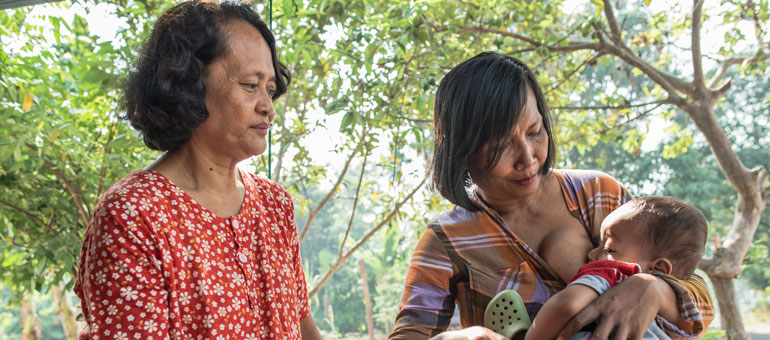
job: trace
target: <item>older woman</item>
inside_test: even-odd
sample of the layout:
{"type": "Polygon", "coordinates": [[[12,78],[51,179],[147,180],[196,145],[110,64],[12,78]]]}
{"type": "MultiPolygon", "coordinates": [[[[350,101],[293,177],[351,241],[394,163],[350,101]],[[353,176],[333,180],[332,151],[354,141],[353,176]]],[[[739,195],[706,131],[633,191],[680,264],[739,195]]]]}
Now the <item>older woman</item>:
{"type": "MultiPolygon", "coordinates": [[[[440,215],[421,237],[407,273],[404,293],[391,339],[424,339],[438,334],[441,339],[503,338],[483,327],[485,309],[492,297],[502,290],[514,289],[522,296],[528,313],[532,319],[547,299],[564,288],[567,282],[587,260],[587,253],[598,244],[601,222],[610,212],[631,198],[627,190],[618,182],[600,171],[553,170],[554,145],[549,114],[540,86],[527,66],[515,59],[494,53],[482,53],[458,65],[445,76],[437,91],[434,110],[435,152],[432,164],[433,184],[444,197],[456,205],[453,209],[440,215]],[[457,304],[463,331],[440,333],[447,328],[457,304]]],[[[710,299],[702,279],[695,277],[684,281],[668,276],[661,278],[647,274],[639,274],[627,279],[598,299],[567,325],[560,335],[567,337],[588,323],[597,321],[594,339],[639,339],[663,304],[676,304],[681,312],[678,320],[656,320],[673,338],[694,337],[703,331],[713,317],[710,299]]]]}
{"type": "Polygon", "coordinates": [[[136,171],[114,184],[99,201],[84,240],[75,290],[80,298],[88,326],[81,334],[81,338],[154,339],[273,339],[321,339],[310,313],[291,199],[280,185],[236,168],[236,163],[266,151],[266,136],[276,115],[271,102],[285,92],[291,76],[276,59],[275,38],[251,6],[246,4],[193,1],[176,5],[159,18],[126,84],[125,95],[128,121],[142,133],[147,146],[166,153],[148,168],[136,171]]]}

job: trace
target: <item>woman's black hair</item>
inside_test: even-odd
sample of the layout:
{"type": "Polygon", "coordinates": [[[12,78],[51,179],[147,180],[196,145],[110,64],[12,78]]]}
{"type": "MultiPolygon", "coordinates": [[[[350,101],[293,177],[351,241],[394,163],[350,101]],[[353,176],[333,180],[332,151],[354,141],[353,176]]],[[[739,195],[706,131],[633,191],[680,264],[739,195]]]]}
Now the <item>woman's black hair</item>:
{"type": "Polygon", "coordinates": [[[195,129],[207,120],[209,114],[206,108],[204,77],[207,66],[230,52],[228,39],[221,29],[224,24],[234,20],[242,20],[252,25],[258,30],[269,46],[276,76],[276,92],[272,99],[276,99],[286,91],[291,79],[288,69],[277,60],[274,36],[251,4],[231,2],[188,1],[179,4],[165,12],[157,21],[136,62],[136,68],[131,70],[124,85],[124,104],[126,111],[125,117],[133,127],[142,133],[146,145],[151,149],[165,151],[176,150],[187,142],[195,129]]]}
{"type": "Polygon", "coordinates": [[[551,127],[551,120],[543,93],[534,75],[524,63],[514,58],[491,52],[483,52],[455,66],[442,80],[437,90],[434,107],[434,144],[435,148],[431,166],[432,185],[445,198],[456,205],[475,212],[481,208],[470,198],[466,189],[472,184],[468,168],[472,155],[488,142],[491,152],[487,160],[487,167],[492,168],[499,162],[503,150],[502,145],[508,138],[526,103],[528,87],[534,92],[538,109],[542,117],[542,123],[548,135],[548,154],[541,171],[542,175],[549,173],[555,156],[555,150],[551,127]]]}

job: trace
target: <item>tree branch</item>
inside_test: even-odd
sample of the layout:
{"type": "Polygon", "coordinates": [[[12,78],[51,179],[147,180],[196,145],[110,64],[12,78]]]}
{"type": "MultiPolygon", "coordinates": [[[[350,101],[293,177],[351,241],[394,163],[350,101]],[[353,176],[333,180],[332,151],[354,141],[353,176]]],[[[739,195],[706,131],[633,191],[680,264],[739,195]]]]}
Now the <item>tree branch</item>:
{"type": "Polygon", "coordinates": [[[718,164],[723,173],[740,198],[745,202],[746,206],[752,209],[759,204],[757,195],[762,186],[756,182],[756,178],[751,171],[747,169],[733,149],[731,143],[722,127],[717,120],[713,108],[710,103],[702,99],[700,101],[688,104],[682,109],[692,118],[693,122],[705,137],[718,164]]]}
{"type": "MultiPolygon", "coordinates": [[[[104,183],[104,178],[106,170],[106,156],[102,161],[99,178],[96,195],[96,197],[100,197],[103,189],[104,183]]],[[[104,154],[105,156],[109,154],[110,146],[111,143],[114,138],[116,131],[117,127],[116,122],[113,122],[110,128],[110,131],[107,142],[104,148],[104,154]]]]}
{"type": "MultiPolygon", "coordinates": [[[[47,223],[43,222],[40,218],[17,206],[11,203],[4,200],[0,199],[0,204],[5,205],[14,210],[28,217],[38,224],[43,227],[49,232],[51,236],[59,236],[59,233],[51,227],[53,223],[56,211],[54,208],[52,216],[47,223]]],[[[16,228],[16,230],[28,236],[29,236],[29,232],[20,228],[16,228]]],[[[68,249],[66,248],[64,249],[74,257],[76,256],[68,249]]],[[[23,248],[27,248],[25,245],[23,248]]]]}
{"type": "Polygon", "coordinates": [[[717,71],[716,75],[712,78],[708,85],[708,89],[715,89],[722,80],[731,66],[744,63],[744,62],[748,64],[762,60],[767,60],[770,56],[770,54],[762,54],[749,57],[736,57],[727,59],[720,62],[717,71]]]}
{"type": "MultiPolygon", "coordinates": [[[[65,187],[70,194],[73,199],[81,219],[84,226],[87,226],[89,220],[87,214],[82,205],[74,187],[66,177],[63,172],[58,169],[53,167],[53,164],[50,164],[52,172],[64,183],[65,187]]],[[[46,160],[46,164],[50,163],[50,161],[46,160]]]]}
{"type": "Polygon", "coordinates": [[[281,125],[280,123],[281,131],[281,141],[274,172],[273,170],[274,178],[274,182],[280,182],[281,176],[281,170],[284,156],[288,148],[289,144],[282,139],[289,137],[288,129],[286,126],[286,121],[287,119],[285,113],[288,109],[291,104],[290,99],[292,92],[288,91],[285,96],[284,101],[283,109],[284,113],[282,116],[281,125]]]}
{"type": "Polygon", "coordinates": [[[8,207],[28,217],[40,225],[44,227],[48,225],[40,219],[40,218],[25,210],[9,202],[2,199],[0,199],[0,204],[6,205],[8,207]]]}
{"type": "Polygon", "coordinates": [[[560,86],[565,82],[577,72],[582,69],[585,65],[594,62],[604,54],[604,53],[600,51],[592,57],[587,59],[565,76],[554,85],[550,85],[550,87],[546,93],[547,94],[553,91],[560,86]]]}
{"type": "Polygon", "coordinates": [[[615,17],[611,2],[608,0],[604,0],[604,4],[603,8],[605,16],[607,19],[608,25],[611,31],[611,37],[613,41],[617,43],[621,43],[621,39],[620,28],[615,17]]]}
{"type": "Polygon", "coordinates": [[[757,180],[759,185],[761,189],[761,199],[764,201],[770,201],[770,183],[766,187],[764,183],[767,182],[770,177],[770,173],[767,169],[759,168],[757,172],[757,180]]]}
{"type": "Polygon", "coordinates": [[[566,106],[552,107],[549,109],[556,110],[614,110],[627,109],[652,105],[671,104],[672,102],[668,99],[664,99],[651,102],[642,103],[616,106],[566,106]]]}
{"type": "MultiPolygon", "coordinates": [[[[78,198],[80,194],[76,187],[75,188],[62,171],[56,168],[54,163],[49,160],[44,158],[44,164],[49,167],[51,172],[59,178],[63,183],[65,187],[75,202],[76,208],[84,225],[88,225],[89,220],[87,215],[81,203],[79,198],[78,198]]],[[[36,146],[29,143],[24,144],[34,152],[35,152],[39,149],[36,146]]]]}
{"type": "Polygon", "coordinates": [[[692,19],[691,46],[691,50],[693,62],[693,75],[694,77],[693,82],[694,86],[700,91],[704,91],[705,89],[702,62],[702,55],[700,43],[701,24],[704,0],[694,0],[692,19]]]}
{"type": "Polygon", "coordinates": [[[598,51],[601,50],[601,45],[594,42],[570,42],[565,46],[557,46],[545,45],[531,38],[521,34],[500,30],[483,27],[467,27],[458,31],[458,34],[470,32],[483,33],[490,33],[512,38],[525,42],[535,47],[542,47],[552,52],[570,52],[589,49],[598,51]]]}
{"type": "MultiPolygon", "coordinates": [[[[648,115],[653,111],[659,107],[664,104],[671,104],[665,101],[661,101],[660,103],[656,105],[652,108],[641,113],[621,123],[610,126],[596,133],[598,135],[603,135],[613,130],[618,128],[629,124],[634,121],[636,121],[648,115]]],[[[567,144],[575,140],[577,138],[571,138],[561,143],[567,144]]]]}
{"type": "Polygon", "coordinates": [[[308,232],[311,225],[312,221],[315,217],[331,199],[334,195],[341,184],[350,165],[352,161],[364,145],[364,137],[367,131],[364,131],[360,142],[352,152],[346,161],[344,166],[335,184],[317,206],[309,212],[307,220],[304,228],[301,234],[300,238],[300,242],[305,238],[308,232]]]}
{"type": "Polygon", "coordinates": [[[345,244],[351,230],[360,195],[360,189],[363,181],[363,177],[365,172],[367,161],[369,153],[368,149],[364,154],[363,162],[357,185],[355,196],[347,228],[343,239],[340,245],[339,253],[338,254],[338,258],[342,257],[343,252],[345,244]]]}
{"type": "Polygon", "coordinates": [[[396,205],[386,217],[365,235],[347,252],[342,257],[338,257],[334,264],[329,269],[322,279],[308,292],[308,297],[312,298],[340,267],[364,244],[384,226],[392,220],[397,214],[399,210],[406,202],[410,200],[417,191],[424,185],[428,178],[427,174],[419,184],[415,186],[411,192],[399,202],[396,205]]]}
{"type": "MultiPolygon", "coordinates": [[[[656,68],[643,60],[626,46],[618,34],[616,40],[615,33],[611,33],[612,39],[612,43],[607,42],[602,38],[603,31],[594,23],[594,28],[597,34],[602,51],[617,56],[631,65],[639,69],[654,81],[663,87],[669,93],[669,98],[680,105],[686,105],[685,101],[681,100],[677,94],[677,91],[681,91],[689,97],[694,97],[690,85],[685,81],[656,68]]],[[[604,8],[604,12],[611,29],[619,29],[610,4],[608,0],[604,0],[605,4],[604,8]]]]}

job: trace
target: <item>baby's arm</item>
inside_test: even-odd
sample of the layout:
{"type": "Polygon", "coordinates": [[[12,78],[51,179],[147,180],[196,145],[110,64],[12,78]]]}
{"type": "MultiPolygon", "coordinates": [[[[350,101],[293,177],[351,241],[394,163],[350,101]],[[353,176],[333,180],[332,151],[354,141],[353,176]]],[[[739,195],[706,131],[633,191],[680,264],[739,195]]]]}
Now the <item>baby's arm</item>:
{"type": "Polygon", "coordinates": [[[555,339],[564,326],[579,312],[599,295],[593,288],[580,284],[574,284],[569,286],[549,299],[544,305],[538,313],[526,335],[525,340],[548,340],[555,339]]]}

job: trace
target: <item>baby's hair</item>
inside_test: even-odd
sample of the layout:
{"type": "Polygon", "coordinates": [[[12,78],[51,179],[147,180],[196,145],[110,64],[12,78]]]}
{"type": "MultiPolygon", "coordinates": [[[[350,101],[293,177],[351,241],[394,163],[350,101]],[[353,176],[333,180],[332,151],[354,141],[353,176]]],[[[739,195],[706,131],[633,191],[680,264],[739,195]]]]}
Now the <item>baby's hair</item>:
{"type": "Polygon", "coordinates": [[[672,262],[672,275],[681,279],[686,279],[693,274],[702,255],[706,242],[708,230],[708,224],[704,215],[695,207],[679,199],[665,196],[646,196],[637,198],[629,202],[636,208],[642,221],[647,226],[647,244],[653,258],[664,257],[672,262]]]}

